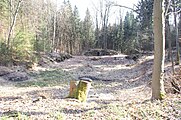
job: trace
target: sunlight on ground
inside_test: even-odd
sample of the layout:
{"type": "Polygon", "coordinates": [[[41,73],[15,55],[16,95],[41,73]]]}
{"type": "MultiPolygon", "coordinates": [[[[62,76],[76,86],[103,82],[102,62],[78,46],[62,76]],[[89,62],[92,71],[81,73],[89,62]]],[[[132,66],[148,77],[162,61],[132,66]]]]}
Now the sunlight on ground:
{"type": "Polygon", "coordinates": [[[154,55],[150,55],[152,56],[146,56],[145,60],[146,59],[147,60],[154,59],[154,55]]]}
{"type": "Polygon", "coordinates": [[[83,64],[76,64],[72,65],[69,65],[65,68],[61,70],[69,71],[76,70],[78,68],[83,66],[83,64]]]}
{"type": "Polygon", "coordinates": [[[35,64],[32,66],[32,70],[35,71],[45,71],[47,68],[40,66],[37,65],[39,64],[35,64]]]}
{"type": "Polygon", "coordinates": [[[107,71],[120,70],[127,69],[131,69],[131,67],[127,67],[122,65],[114,65],[107,67],[103,67],[103,71],[107,71]]]}

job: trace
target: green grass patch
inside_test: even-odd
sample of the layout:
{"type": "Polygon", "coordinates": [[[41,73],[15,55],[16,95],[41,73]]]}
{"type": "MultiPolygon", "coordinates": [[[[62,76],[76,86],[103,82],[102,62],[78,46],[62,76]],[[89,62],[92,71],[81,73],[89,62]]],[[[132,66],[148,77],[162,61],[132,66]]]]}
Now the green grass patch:
{"type": "Polygon", "coordinates": [[[32,79],[27,81],[17,83],[15,86],[18,87],[44,87],[53,86],[62,85],[66,85],[70,82],[69,81],[73,79],[72,76],[68,73],[60,69],[53,69],[51,70],[41,71],[38,73],[30,73],[30,77],[31,75],[32,79]]]}

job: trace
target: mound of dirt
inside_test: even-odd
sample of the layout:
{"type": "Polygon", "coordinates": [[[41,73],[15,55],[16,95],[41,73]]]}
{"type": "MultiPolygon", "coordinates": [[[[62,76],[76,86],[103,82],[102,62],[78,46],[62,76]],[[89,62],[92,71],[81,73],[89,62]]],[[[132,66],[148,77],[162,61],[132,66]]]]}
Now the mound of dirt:
{"type": "Polygon", "coordinates": [[[1,66],[0,67],[0,76],[4,76],[4,75],[14,72],[12,70],[7,67],[1,66]]]}
{"type": "Polygon", "coordinates": [[[87,51],[83,54],[86,56],[99,56],[112,55],[118,55],[118,52],[113,50],[103,49],[91,49],[87,51]]]}
{"type": "Polygon", "coordinates": [[[29,79],[29,77],[27,73],[23,72],[12,72],[14,73],[10,73],[8,74],[3,76],[3,78],[9,81],[17,82],[18,81],[24,81],[29,79]]]}
{"type": "Polygon", "coordinates": [[[141,55],[137,54],[132,54],[125,57],[127,59],[131,59],[135,61],[137,61],[137,59],[139,59],[141,55]]]}
{"type": "Polygon", "coordinates": [[[62,53],[52,52],[50,53],[46,53],[48,54],[41,55],[41,57],[38,63],[39,65],[44,66],[45,64],[49,64],[55,62],[60,63],[58,62],[62,62],[66,59],[68,59],[72,58],[72,55],[71,55],[67,53],[62,53]]]}
{"type": "Polygon", "coordinates": [[[51,52],[53,53],[49,53],[48,56],[53,59],[53,60],[57,62],[61,62],[65,60],[66,59],[72,58],[72,55],[71,55],[67,53],[61,53],[51,52]]]}
{"type": "Polygon", "coordinates": [[[22,69],[24,68],[19,69],[18,67],[16,68],[17,67],[13,68],[9,68],[4,66],[0,66],[0,77],[4,78],[5,80],[17,82],[15,81],[24,81],[29,79],[29,75],[22,69]]]}

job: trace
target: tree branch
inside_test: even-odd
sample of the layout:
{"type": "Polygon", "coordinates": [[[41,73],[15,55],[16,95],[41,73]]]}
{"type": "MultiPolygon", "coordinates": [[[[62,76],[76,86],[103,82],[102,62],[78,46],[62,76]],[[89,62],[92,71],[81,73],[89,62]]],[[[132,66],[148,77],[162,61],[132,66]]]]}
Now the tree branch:
{"type": "Polygon", "coordinates": [[[115,6],[122,7],[128,9],[129,9],[138,14],[138,11],[132,8],[126,6],[115,4],[112,5],[115,6]]]}
{"type": "Polygon", "coordinates": [[[168,5],[165,12],[165,19],[168,14],[169,7],[171,6],[171,0],[168,2],[168,5]]]}
{"type": "Polygon", "coordinates": [[[166,16],[173,14],[177,14],[181,12],[181,10],[174,12],[170,12],[165,15],[166,16]]]}

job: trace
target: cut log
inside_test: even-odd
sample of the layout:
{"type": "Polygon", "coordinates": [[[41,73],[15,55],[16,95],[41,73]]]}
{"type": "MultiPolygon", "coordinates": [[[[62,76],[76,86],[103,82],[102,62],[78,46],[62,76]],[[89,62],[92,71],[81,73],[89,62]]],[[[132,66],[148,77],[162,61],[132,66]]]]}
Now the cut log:
{"type": "Polygon", "coordinates": [[[87,79],[83,79],[79,81],[78,85],[75,85],[78,83],[75,81],[70,81],[70,89],[68,98],[73,98],[77,99],[82,102],[86,102],[88,94],[89,91],[91,86],[91,81],[93,80],[87,79]]]}

